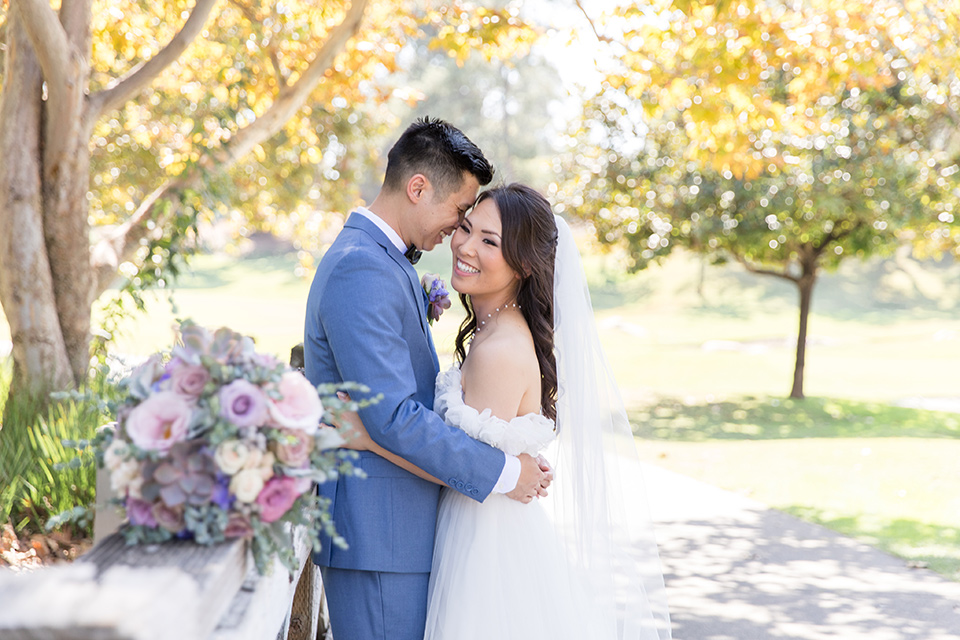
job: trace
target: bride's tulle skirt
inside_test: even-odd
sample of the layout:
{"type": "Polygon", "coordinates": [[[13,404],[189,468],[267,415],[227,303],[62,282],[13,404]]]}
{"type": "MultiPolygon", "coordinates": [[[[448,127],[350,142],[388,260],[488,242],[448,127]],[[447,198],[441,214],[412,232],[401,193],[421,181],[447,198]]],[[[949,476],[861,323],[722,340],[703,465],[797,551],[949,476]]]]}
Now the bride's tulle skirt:
{"type": "Polygon", "coordinates": [[[523,504],[498,494],[491,494],[482,505],[450,489],[443,489],[440,505],[430,585],[425,640],[497,640],[547,638],[552,640],[597,638],[600,630],[589,620],[590,614],[582,584],[573,576],[554,526],[538,501],[523,504]]]}

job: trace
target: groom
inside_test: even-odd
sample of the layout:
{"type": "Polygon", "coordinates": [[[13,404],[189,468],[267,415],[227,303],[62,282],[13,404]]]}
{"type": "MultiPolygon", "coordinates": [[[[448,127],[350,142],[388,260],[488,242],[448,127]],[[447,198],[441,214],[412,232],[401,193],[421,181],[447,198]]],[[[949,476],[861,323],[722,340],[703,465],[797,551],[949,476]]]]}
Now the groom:
{"type": "MultiPolygon", "coordinates": [[[[420,250],[432,250],[454,231],[475,200],[480,186],[491,182],[493,170],[481,151],[458,129],[440,120],[420,119],[410,126],[390,150],[383,186],[369,208],[357,207],[320,263],[309,294],[305,322],[305,373],[312,383],[355,381],[366,385],[383,400],[358,412],[373,441],[447,483],[449,487],[480,503],[493,491],[526,502],[542,492],[541,483],[550,484],[536,461],[526,454],[516,458],[470,438],[464,432],[446,425],[432,410],[439,364],[426,317],[426,295],[408,257],[420,250]]],[[[367,478],[343,477],[320,485],[321,494],[330,499],[333,521],[350,548],[336,548],[326,536],[313,560],[320,566],[335,640],[422,640],[440,486],[422,479],[365,450],[357,462],[367,478]]]]}

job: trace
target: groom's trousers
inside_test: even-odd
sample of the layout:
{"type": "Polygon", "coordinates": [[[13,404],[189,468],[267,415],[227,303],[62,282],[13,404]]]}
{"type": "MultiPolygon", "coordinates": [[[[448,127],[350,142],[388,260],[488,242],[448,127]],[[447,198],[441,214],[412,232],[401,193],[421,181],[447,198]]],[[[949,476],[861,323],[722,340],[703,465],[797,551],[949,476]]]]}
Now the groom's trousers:
{"type": "Polygon", "coordinates": [[[423,640],[430,573],[395,573],[351,570],[320,567],[330,615],[330,622],[335,640],[423,640]]]}

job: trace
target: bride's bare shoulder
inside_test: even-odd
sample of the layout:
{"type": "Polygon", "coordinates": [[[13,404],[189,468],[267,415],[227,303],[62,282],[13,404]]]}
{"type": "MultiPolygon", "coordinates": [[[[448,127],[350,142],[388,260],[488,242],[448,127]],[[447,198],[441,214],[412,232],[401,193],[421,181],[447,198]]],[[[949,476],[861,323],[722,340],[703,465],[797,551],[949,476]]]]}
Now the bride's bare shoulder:
{"type": "Polygon", "coordinates": [[[494,415],[503,419],[511,419],[517,415],[521,402],[532,380],[539,380],[539,367],[532,341],[528,331],[525,335],[520,331],[506,331],[500,330],[472,346],[462,369],[465,401],[471,406],[491,409],[494,415]]]}

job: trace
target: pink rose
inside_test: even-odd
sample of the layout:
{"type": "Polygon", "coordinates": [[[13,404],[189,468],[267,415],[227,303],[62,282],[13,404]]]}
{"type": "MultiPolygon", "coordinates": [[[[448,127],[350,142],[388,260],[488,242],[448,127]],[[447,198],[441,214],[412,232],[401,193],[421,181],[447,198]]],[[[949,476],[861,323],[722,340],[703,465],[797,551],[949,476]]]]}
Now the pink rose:
{"type": "Polygon", "coordinates": [[[137,499],[128,499],[126,503],[126,508],[128,519],[132,525],[140,525],[150,527],[157,527],[157,522],[153,515],[152,511],[153,505],[145,501],[137,499]]]}
{"type": "Polygon", "coordinates": [[[283,429],[275,445],[275,450],[276,458],[283,464],[292,467],[302,467],[309,459],[309,455],[313,449],[313,438],[305,433],[292,430],[283,429]]]}
{"type": "Polygon", "coordinates": [[[275,477],[268,481],[258,496],[256,501],[260,508],[260,519],[265,522],[274,522],[284,515],[292,506],[299,495],[297,481],[290,477],[275,477]]]}
{"type": "Polygon", "coordinates": [[[317,431],[323,412],[323,407],[317,391],[303,375],[294,371],[288,371],[282,375],[281,380],[274,388],[282,397],[278,400],[270,399],[268,403],[268,411],[274,425],[281,428],[294,429],[304,431],[307,435],[312,435],[317,431]]]}
{"type": "Polygon", "coordinates": [[[141,449],[165,452],[175,443],[185,440],[191,416],[191,407],[183,396],[171,391],[161,391],[150,396],[131,411],[124,423],[124,428],[131,441],[141,449]]]}
{"type": "Polygon", "coordinates": [[[244,379],[238,378],[222,388],[219,393],[220,405],[220,415],[239,428],[254,427],[264,424],[267,418],[267,398],[259,387],[244,379]]]}
{"type": "Polygon", "coordinates": [[[174,360],[173,362],[178,362],[179,366],[167,367],[171,377],[171,390],[178,394],[192,398],[198,398],[201,394],[210,377],[208,370],[201,365],[193,365],[182,363],[182,361],[174,360]]]}

